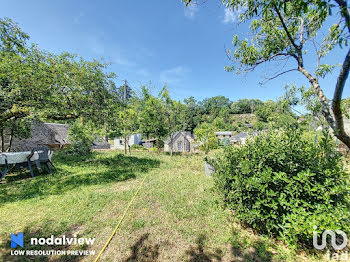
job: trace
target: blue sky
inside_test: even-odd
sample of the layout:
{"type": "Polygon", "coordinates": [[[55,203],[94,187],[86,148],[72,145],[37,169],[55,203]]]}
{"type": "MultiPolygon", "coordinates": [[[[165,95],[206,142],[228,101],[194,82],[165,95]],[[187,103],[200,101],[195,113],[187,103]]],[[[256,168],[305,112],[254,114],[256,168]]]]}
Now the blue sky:
{"type": "MultiPolygon", "coordinates": [[[[237,26],[237,14],[227,10],[217,1],[207,1],[203,4],[185,9],[180,0],[161,0],[133,1],[111,0],[89,1],[43,0],[27,1],[12,0],[1,2],[0,17],[8,17],[18,22],[21,28],[31,36],[31,41],[37,44],[43,49],[56,53],[66,51],[79,54],[87,59],[100,58],[112,63],[109,69],[118,75],[117,84],[122,84],[122,80],[127,79],[132,87],[138,89],[141,84],[148,84],[151,80],[155,94],[166,82],[174,99],[181,99],[193,96],[198,100],[217,95],[224,95],[233,100],[244,98],[275,99],[282,95],[284,85],[296,83],[297,85],[308,84],[305,78],[298,72],[285,75],[262,86],[258,85],[265,75],[275,70],[273,65],[264,65],[255,72],[239,76],[224,71],[224,66],[229,64],[224,48],[230,48],[233,34],[237,33],[243,36],[248,34],[247,25],[237,26]]],[[[320,83],[329,97],[332,93],[336,78],[336,73],[320,83]]],[[[345,50],[338,50],[330,57],[331,62],[341,63],[345,50]]],[[[350,95],[349,80],[344,91],[345,97],[350,95]]],[[[313,59],[305,61],[312,65],[313,59]]]]}

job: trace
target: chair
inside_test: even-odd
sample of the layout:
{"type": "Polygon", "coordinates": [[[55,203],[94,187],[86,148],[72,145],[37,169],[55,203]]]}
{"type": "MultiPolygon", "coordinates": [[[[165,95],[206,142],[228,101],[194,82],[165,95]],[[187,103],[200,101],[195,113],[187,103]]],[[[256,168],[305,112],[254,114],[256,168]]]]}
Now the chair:
{"type": "Polygon", "coordinates": [[[39,156],[39,160],[35,161],[37,167],[40,173],[42,171],[41,166],[41,164],[44,164],[46,168],[48,173],[51,173],[51,170],[50,165],[54,168],[56,169],[51,160],[51,151],[49,147],[45,146],[37,146],[32,149],[32,154],[33,156],[34,152],[37,152],[39,156]]]}

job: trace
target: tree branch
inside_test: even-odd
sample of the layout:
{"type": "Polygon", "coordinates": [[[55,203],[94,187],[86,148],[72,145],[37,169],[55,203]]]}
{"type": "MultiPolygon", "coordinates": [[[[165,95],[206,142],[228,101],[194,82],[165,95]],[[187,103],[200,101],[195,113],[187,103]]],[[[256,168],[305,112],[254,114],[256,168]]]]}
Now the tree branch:
{"type": "Polygon", "coordinates": [[[344,17],[346,25],[348,29],[348,30],[350,34],[350,16],[347,4],[347,1],[345,0],[335,0],[339,6],[341,10],[341,15],[344,17]]]}
{"type": "Polygon", "coordinates": [[[80,116],[76,115],[60,115],[54,114],[56,115],[49,115],[45,117],[45,118],[53,120],[63,120],[76,119],[80,116]]]}
{"type": "Polygon", "coordinates": [[[303,67],[303,62],[301,50],[301,46],[298,46],[295,42],[290,33],[283,19],[281,14],[278,9],[276,5],[273,5],[274,8],[276,12],[284,30],[286,33],[289,40],[293,46],[296,50],[298,55],[297,60],[299,66],[303,67]]]}
{"type": "Polygon", "coordinates": [[[259,82],[260,85],[264,84],[269,81],[274,79],[284,74],[294,71],[299,71],[298,69],[294,68],[295,69],[290,69],[277,74],[272,77],[266,78],[266,80],[262,82],[259,82]]]}
{"type": "Polygon", "coordinates": [[[276,12],[281,23],[283,28],[286,33],[288,38],[295,49],[299,50],[300,48],[294,41],[284,21],[281,14],[278,9],[276,5],[273,5],[276,12]]]}

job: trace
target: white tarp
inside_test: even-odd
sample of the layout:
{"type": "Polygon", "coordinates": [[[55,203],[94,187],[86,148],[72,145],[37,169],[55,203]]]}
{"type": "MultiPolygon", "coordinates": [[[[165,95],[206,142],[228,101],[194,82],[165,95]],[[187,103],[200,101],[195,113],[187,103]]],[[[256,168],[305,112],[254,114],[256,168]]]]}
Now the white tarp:
{"type": "MultiPolygon", "coordinates": [[[[27,162],[29,155],[30,157],[31,151],[26,151],[24,152],[14,152],[4,153],[0,153],[0,165],[4,165],[5,163],[5,159],[7,156],[7,160],[8,164],[13,164],[27,162]]],[[[34,153],[30,160],[33,161],[38,160],[39,158],[39,156],[37,152],[34,152],[34,153]]]]}

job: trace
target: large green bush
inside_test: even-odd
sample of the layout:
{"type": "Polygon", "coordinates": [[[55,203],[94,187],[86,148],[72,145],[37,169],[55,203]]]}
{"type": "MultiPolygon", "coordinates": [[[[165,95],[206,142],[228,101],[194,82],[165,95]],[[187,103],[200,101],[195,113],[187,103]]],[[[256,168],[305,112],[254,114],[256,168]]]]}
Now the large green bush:
{"type": "Polygon", "coordinates": [[[344,168],[341,156],[334,151],[334,146],[329,136],[325,136],[317,143],[312,139],[302,135],[301,131],[290,129],[286,131],[274,131],[249,139],[245,145],[240,147],[226,147],[223,154],[218,156],[215,161],[216,173],[215,177],[216,187],[222,195],[225,205],[235,211],[235,216],[242,222],[252,227],[259,232],[277,236],[292,245],[299,244],[306,246],[312,246],[312,239],[313,225],[317,226],[319,232],[328,229],[332,230],[339,229],[349,233],[349,177],[344,168]]]}
{"type": "Polygon", "coordinates": [[[85,124],[82,120],[78,120],[74,122],[74,124],[70,127],[69,132],[69,140],[71,141],[71,145],[67,150],[68,153],[74,155],[79,155],[84,156],[90,154],[92,150],[92,146],[94,141],[97,136],[96,132],[91,124],[91,123],[85,121],[85,124]]]}

